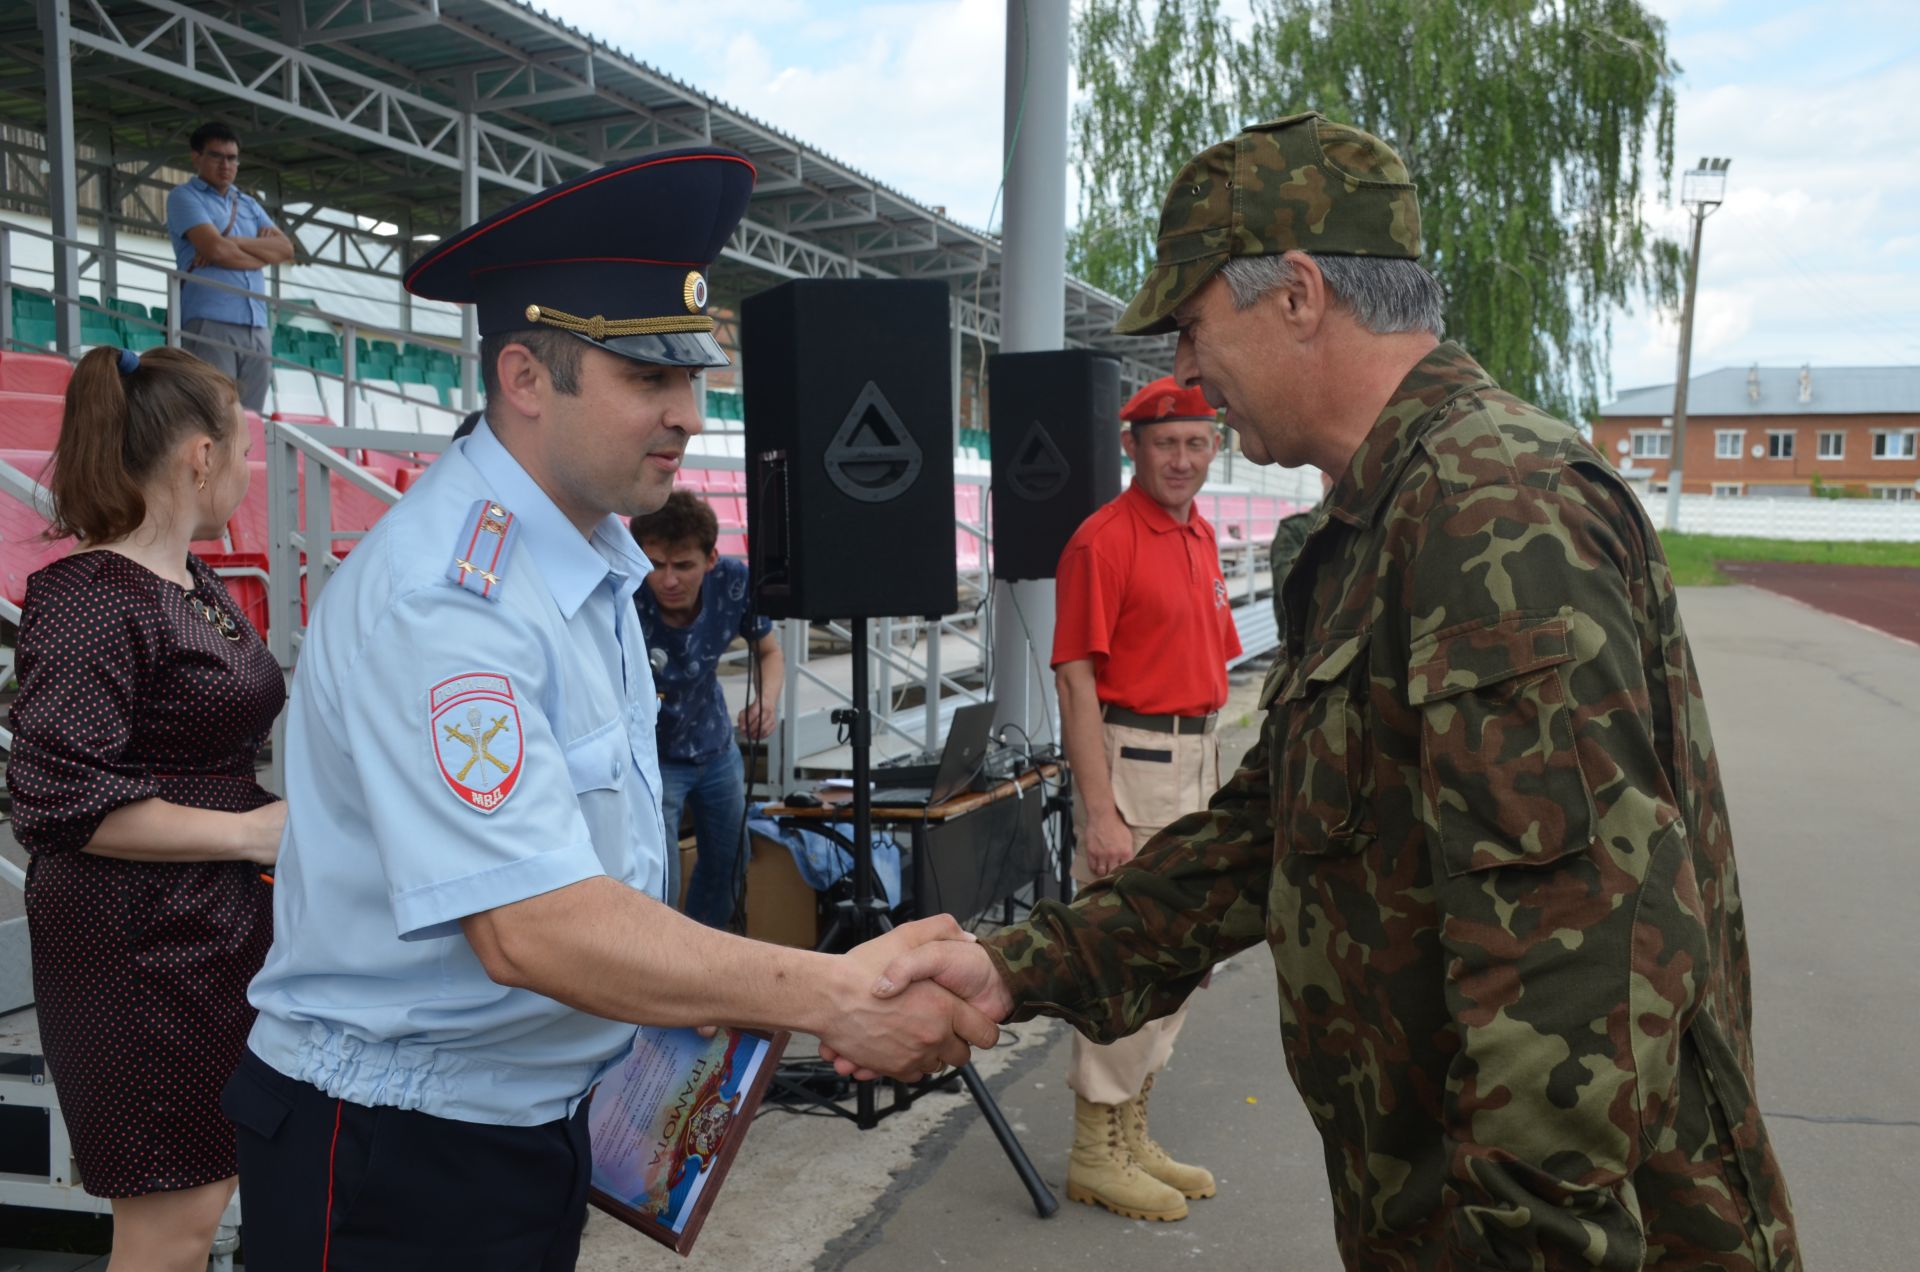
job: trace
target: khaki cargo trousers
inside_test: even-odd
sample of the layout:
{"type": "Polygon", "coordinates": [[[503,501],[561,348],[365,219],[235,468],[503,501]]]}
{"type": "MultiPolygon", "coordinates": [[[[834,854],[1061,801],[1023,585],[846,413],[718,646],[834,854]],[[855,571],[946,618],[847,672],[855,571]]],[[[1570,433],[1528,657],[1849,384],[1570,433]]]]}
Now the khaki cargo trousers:
{"type": "MultiPolygon", "coordinates": [[[[1104,723],[1105,750],[1116,807],[1132,834],[1135,852],[1163,827],[1184,814],[1203,809],[1220,784],[1218,731],[1177,735],[1104,723]]],[[[1192,1000],[1171,1015],[1149,1023],[1139,1031],[1112,1044],[1096,1044],[1075,1033],[1067,1083],[1082,1099],[1101,1104],[1121,1104],[1139,1093],[1147,1078],[1165,1067],[1192,1000]]],[[[1072,790],[1076,849],[1072,875],[1080,886],[1094,881],[1086,860],[1087,812],[1077,783],[1072,790]]]]}

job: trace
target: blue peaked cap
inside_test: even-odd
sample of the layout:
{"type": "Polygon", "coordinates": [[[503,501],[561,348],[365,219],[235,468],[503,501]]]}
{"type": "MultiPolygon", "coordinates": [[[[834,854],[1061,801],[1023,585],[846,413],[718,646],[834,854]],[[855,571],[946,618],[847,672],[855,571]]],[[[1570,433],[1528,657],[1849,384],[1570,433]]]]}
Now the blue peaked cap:
{"type": "Polygon", "coordinates": [[[651,364],[716,367],[730,364],[713,335],[714,321],[707,314],[707,272],[744,214],[756,172],[745,156],[717,146],[659,152],[598,170],[528,197],[440,243],[407,270],[404,285],[413,296],[476,305],[479,332],[484,336],[552,326],[620,356],[651,364]]]}

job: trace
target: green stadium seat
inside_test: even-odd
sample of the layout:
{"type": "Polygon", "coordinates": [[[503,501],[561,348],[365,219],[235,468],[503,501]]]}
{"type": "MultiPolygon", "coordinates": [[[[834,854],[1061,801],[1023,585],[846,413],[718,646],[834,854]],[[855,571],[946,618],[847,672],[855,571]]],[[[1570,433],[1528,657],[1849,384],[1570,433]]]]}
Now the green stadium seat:
{"type": "Polygon", "coordinates": [[[394,364],[394,374],[392,378],[399,384],[429,384],[424,366],[403,360],[394,364]]]}
{"type": "Polygon", "coordinates": [[[119,313],[127,314],[139,319],[147,319],[148,311],[145,305],[139,302],[115,297],[109,299],[108,304],[110,309],[119,313]]]}
{"type": "Polygon", "coordinates": [[[165,345],[165,332],[149,326],[135,326],[128,328],[125,334],[125,346],[139,352],[165,345]]]}
{"type": "Polygon", "coordinates": [[[87,345],[120,345],[125,343],[125,333],[117,322],[105,315],[90,311],[83,311],[80,326],[81,342],[87,345]]]}
{"type": "Polygon", "coordinates": [[[324,354],[315,356],[312,362],[312,368],[316,371],[338,376],[343,374],[344,366],[342,357],[337,354],[328,355],[324,354]]]}
{"type": "Polygon", "coordinates": [[[40,349],[44,349],[52,345],[55,339],[55,324],[51,318],[16,317],[13,326],[14,336],[17,343],[40,349]]]}

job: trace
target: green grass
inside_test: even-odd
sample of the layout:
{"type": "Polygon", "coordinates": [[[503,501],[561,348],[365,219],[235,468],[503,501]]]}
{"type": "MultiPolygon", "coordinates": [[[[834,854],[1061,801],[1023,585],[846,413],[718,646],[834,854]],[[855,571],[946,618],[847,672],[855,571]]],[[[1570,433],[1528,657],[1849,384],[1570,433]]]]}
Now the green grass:
{"type": "Polygon", "coordinates": [[[1743,561],[1920,567],[1920,543],[1868,542],[1811,542],[1669,533],[1661,538],[1676,584],[1684,586],[1725,585],[1731,581],[1717,568],[1720,561],[1743,561]]]}

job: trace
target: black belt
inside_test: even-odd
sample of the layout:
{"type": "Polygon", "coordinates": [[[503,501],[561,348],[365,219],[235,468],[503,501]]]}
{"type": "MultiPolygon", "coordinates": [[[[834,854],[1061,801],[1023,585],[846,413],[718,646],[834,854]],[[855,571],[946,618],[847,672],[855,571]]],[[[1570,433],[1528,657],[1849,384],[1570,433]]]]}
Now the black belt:
{"type": "Polygon", "coordinates": [[[1101,709],[1104,722],[1118,726],[1177,735],[1210,732],[1216,727],[1218,712],[1200,716],[1158,715],[1144,714],[1106,703],[1101,709]]]}

